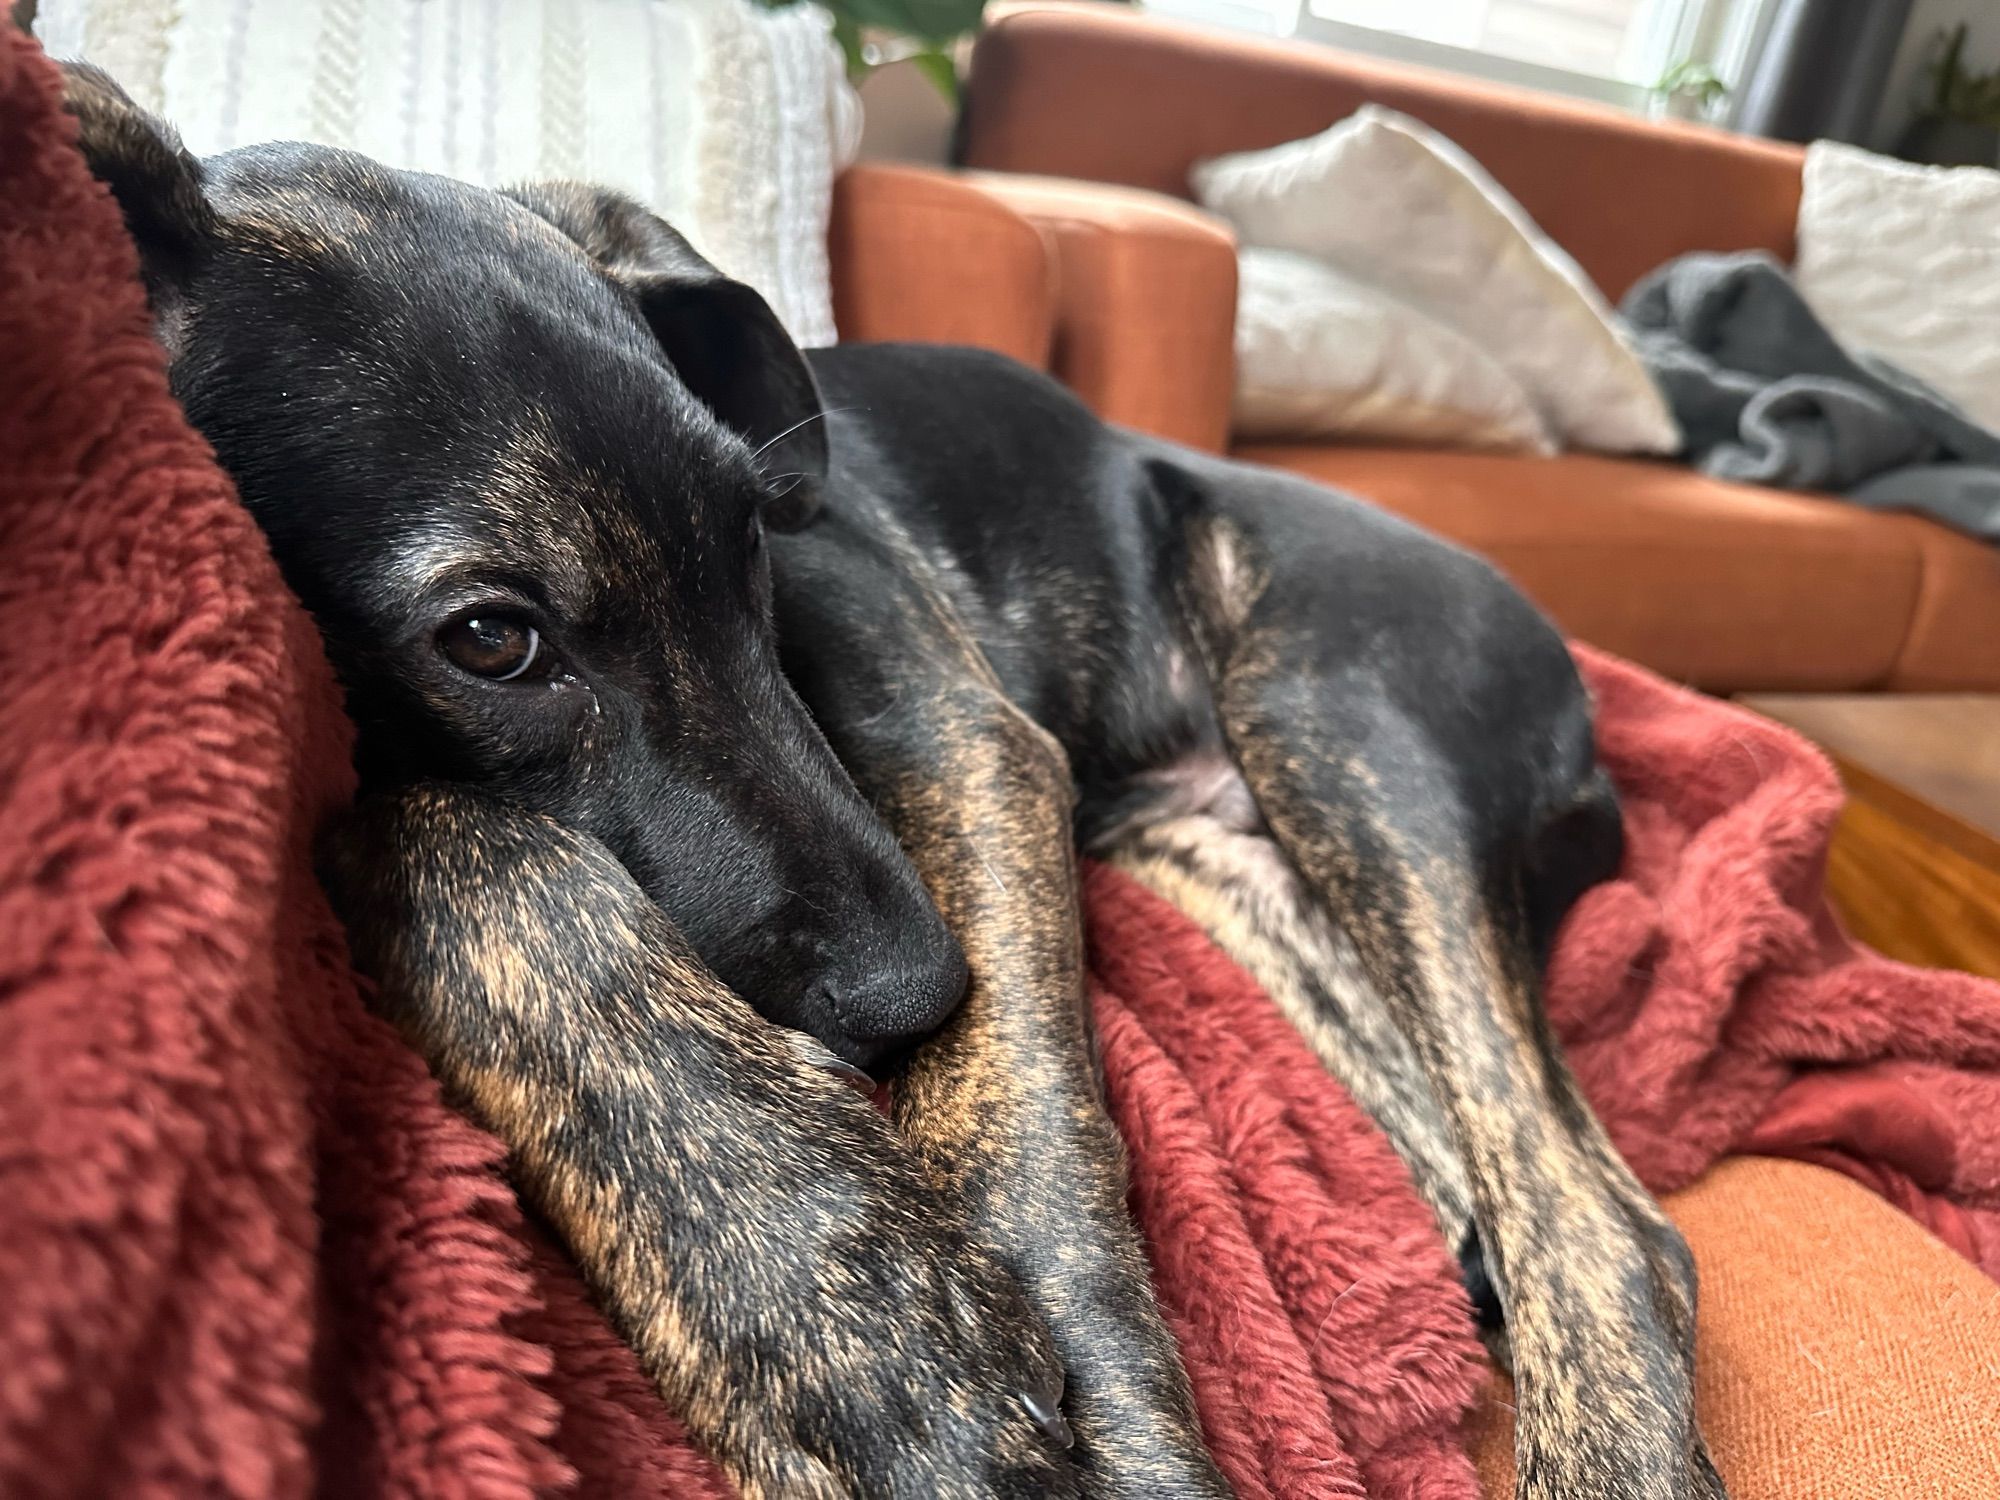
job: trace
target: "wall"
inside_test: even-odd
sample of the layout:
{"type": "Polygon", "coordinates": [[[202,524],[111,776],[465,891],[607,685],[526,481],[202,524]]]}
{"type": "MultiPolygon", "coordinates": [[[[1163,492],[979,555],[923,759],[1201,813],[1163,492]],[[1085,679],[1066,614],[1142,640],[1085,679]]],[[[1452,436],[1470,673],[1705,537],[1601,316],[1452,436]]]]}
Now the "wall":
{"type": "Polygon", "coordinates": [[[1932,55],[1934,33],[1966,21],[1969,25],[1966,59],[1978,72],[2000,67],[2000,5],[1993,0],[1916,0],[1876,122],[1874,142],[1879,150],[1892,147],[1914,114],[1913,104],[1921,89],[1924,63],[1932,55]]]}
{"type": "Polygon", "coordinates": [[[864,126],[860,148],[861,158],[941,165],[947,160],[955,116],[933,83],[909,62],[896,62],[873,70],[859,89],[864,108],[864,126]]]}

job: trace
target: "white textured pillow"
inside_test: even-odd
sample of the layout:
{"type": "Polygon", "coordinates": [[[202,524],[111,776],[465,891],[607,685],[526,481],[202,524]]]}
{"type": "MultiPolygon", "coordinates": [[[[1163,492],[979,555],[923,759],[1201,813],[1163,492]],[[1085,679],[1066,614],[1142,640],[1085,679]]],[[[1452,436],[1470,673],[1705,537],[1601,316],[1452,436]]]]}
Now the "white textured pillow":
{"type": "Polygon", "coordinates": [[[1568,444],[1605,451],[1668,454],[1678,450],[1681,438],[1663,397],[1620,335],[1602,296],[1570,257],[1539,231],[1520,208],[1467,154],[1417,120],[1369,105],[1319,135],[1262,151],[1222,157],[1198,165],[1191,176],[1198,200],[1233,223],[1245,244],[1317,256],[1409,303],[1475,341],[1526,389],[1553,434],[1568,444]]]}
{"type": "Polygon", "coordinates": [[[1329,438],[1547,452],[1555,446],[1526,393],[1497,361],[1466,337],[1405,303],[1321,261],[1284,251],[1246,248],[1240,254],[1233,431],[1247,438],[1329,438]]]}
{"type": "Polygon", "coordinates": [[[1844,344],[1881,356],[1926,381],[1988,426],[2000,428],[2000,171],[1979,167],[1943,168],[1905,164],[1845,145],[1821,141],[1808,149],[1798,223],[1797,286],[1816,314],[1844,344]]]}
{"type": "Polygon", "coordinates": [[[268,140],[309,140],[353,149],[395,166],[439,173],[493,186],[539,178],[577,178],[623,189],[665,216],[723,270],[758,287],[801,344],[834,342],[826,236],[833,178],[858,146],[859,112],[823,11],[803,5],[768,11],[750,0],[88,0],[42,0],[35,26],[50,52],[103,65],[141,105],[172,122],[198,155],[268,140]]]}

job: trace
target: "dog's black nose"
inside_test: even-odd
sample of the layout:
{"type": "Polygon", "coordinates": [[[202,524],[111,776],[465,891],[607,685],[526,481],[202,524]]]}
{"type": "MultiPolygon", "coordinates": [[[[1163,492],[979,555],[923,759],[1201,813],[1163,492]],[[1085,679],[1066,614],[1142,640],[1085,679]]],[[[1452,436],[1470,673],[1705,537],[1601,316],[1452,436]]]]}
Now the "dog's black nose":
{"type": "Polygon", "coordinates": [[[817,1024],[811,1028],[841,1056],[864,1067],[902,1044],[924,1036],[940,1028],[963,1000],[970,977],[965,958],[955,939],[927,946],[925,952],[825,973],[814,982],[807,1002],[817,1024]]]}

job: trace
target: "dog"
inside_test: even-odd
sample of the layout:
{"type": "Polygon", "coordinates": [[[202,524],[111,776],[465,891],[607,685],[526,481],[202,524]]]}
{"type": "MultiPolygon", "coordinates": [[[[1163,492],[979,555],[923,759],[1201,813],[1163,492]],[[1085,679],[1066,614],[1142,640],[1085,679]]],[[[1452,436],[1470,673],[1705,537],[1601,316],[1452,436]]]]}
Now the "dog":
{"type": "Polygon", "coordinates": [[[1076,850],[1111,860],[1175,902],[1248,968],[1394,1141],[1448,1237],[1482,1252],[1518,1378],[1519,1496],[1682,1500],[1723,1494],[1691,1413],[1695,1274],[1683,1241],[1612,1150],[1550,1038],[1536,978],[1562,914],[1620,855],[1617,803],[1593,755],[1589,705],[1557,632],[1483,562],[1334,491],[1105,426],[1049,379],[990,354],[921,345],[797,350],[766,305],[631,200],[572,183],[490,192],[315,146],[273,144],[198,162],[98,72],[73,67],[66,86],[86,155],[125,213],[178,399],[226,466],[328,644],[357,724],[363,798],[330,840],[326,871],[360,965],[453,1097],[508,1144],[523,1196],[558,1232],[665,1398],[750,1497],[1226,1496],[1151,1293],[1085,1025],[1076,850]],[[895,1071],[887,1117],[862,1094],[895,1071]]]}

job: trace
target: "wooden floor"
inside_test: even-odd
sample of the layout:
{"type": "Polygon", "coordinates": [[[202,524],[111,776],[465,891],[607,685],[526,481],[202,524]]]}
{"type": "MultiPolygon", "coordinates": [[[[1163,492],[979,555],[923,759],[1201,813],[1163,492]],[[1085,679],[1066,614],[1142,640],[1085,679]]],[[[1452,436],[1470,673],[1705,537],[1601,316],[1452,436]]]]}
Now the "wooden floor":
{"type": "Polygon", "coordinates": [[[1932,825],[1927,809],[1836,757],[1850,793],[1828,860],[1829,894],[1851,933],[1864,943],[1905,962],[1962,969],[2000,979],[2000,846],[1989,839],[1985,851],[1967,850],[1968,839],[1932,825]]]}
{"type": "Polygon", "coordinates": [[[1850,793],[1828,858],[1828,893],[1851,933],[1864,943],[1904,962],[1961,969],[2000,979],[2000,697],[1761,697],[1742,700],[1744,706],[1789,724],[1820,744],[1832,757],[1850,793]]]}

